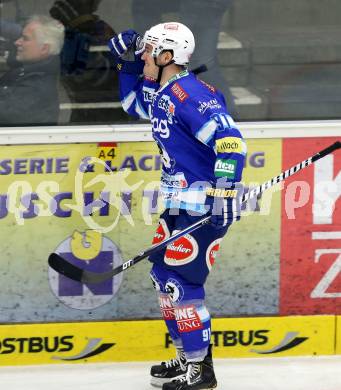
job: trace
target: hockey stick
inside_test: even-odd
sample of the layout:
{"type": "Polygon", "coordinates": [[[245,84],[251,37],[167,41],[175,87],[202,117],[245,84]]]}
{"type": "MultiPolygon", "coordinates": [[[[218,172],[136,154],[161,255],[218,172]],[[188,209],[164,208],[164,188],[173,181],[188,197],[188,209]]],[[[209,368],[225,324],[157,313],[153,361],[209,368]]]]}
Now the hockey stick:
{"type": "MultiPolygon", "coordinates": [[[[56,253],[49,254],[48,262],[49,266],[59,273],[73,280],[86,284],[94,284],[102,282],[113,277],[123,271],[131,267],[145,258],[158,251],[164,248],[171,243],[181,237],[196,230],[209,222],[211,216],[206,216],[195,223],[191,225],[158,244],[152,246],[126,262],[110,271],[99,273],[84,270],[70,263],[56,253]]],[[[308,166],[338,149],[341,149],[341,142],[338,141],[317,153],[311,157],[283,172],[279,175],[248,191],[242,198],[242,203],[246,202],[269,188],[282,181],[308,166]]]]}

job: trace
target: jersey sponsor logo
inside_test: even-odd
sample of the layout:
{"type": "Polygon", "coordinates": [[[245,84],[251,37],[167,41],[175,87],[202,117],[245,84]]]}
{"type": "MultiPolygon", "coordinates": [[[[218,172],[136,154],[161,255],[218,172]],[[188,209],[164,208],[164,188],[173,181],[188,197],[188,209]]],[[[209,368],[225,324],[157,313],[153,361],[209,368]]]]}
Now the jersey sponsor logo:
{"type": "Polygon", "coordinates": [[[144,86],[142,90],[143,93],[144,101],[149,103],[153,103],[153,102],[155,98],[155,90],[152,88],[146,87],[144,86]]]}
{"type": "Polygon", "coordinates": [[[189,96],[185,91],[178,83],[174,83],[172,87],[171,88],[172,93],[178,98],[180,102],[184,102],[189,96]]]}
{"type": "Polygon", "coordinates": [[[172,104],[168,95],[162,95],[158,102],[158,107],[167,112],[168,112],[170,104],[172,104]]]}
{"type": "Polygon", "coordinates": [[[199,79],[200,82],[212,92],[214,93],[216,92],[216,88],[202,80],[199,79]]]}
{"type": "Polygon", "coordinates": [[[206,253],[206,263],[209,270],[210,272],[213,266],[218,252],[220,247],[220,243],[222,239],[223,238],[221,238],[214,240],[208,247],[206,253]]]}
{"type": "Polygon", "coordinates": [[[223,107],[221,105],[216,98],[215,100],[215,98],[208,101],[203,101],[205,102],[199,101],[199,107],[197,108],[200,113],[203,114],[205,113],[207,109],[218,109],[223,107]]]}
{"type": "MultiPolygon", "coordinates": [[[[176,266],[180,266],[188,263],[192,261],[197,257],[198,253],[198,244],[194,237],[188,234],[176,240],[172,243],[168,245],[166,250],[164,259],[166,264],[176,266]]],[[[175,234],[178,231],[174,231],[175,234]]]]}
{"type": "Polygon", "coordinates": [[[196,309],[194,305],[189,305],[187,306],[175,308],[174,312],[175,314],[175,318],[177,322],[178,329],[180,333],[190,332],[196,330],[203,329],[203,325],[198,314],[196,309]]]}
{"type": "Polygon", "coordinates": [[[171,101],[169,96],[167,95],[162,95],[158,102],[158,107],[164,111],[166,112],[167,118],[169,123],[173,123],[173,117],[175,114],[175,106],[171,101]]]}
{"type": "Polygon", "coordinates": [[[161,138],[165,138],[163,139],[169,138],[170,134],[170,131],[168,127],[168,121],[165,119],[159,119],[155,117],[154,116],[151,120],[152,128],[153,128],[153,132],[158,133],[159,133],[161,138]]]}
{"type": "Polygon", "coordinates": [[[170,320],[175,319],[174,309],[173,304],[170,297],[165,295],[160,295],[159,298],[159,303],[162,315],[164,320],[170,320]]]}
{"type": "Polygon", "coordinates": [[[175,115],[175,106],[170,100],[168,110],[169,114],[174,115],[175,115]]]}
{"type": "Polygon", "coordinates": [[[162,198],[164,202],[169,201],[174,201],[179,202],[181,201],[181,197],[179,191],[173,191],[169,192],[163,191],[161,189],[161,192],[162,198]]]}
{"type": "Polygon", "coordinates": [[[216,140],[216,142],[217,152],[224,153],[235,153],[244,154],[244,150],[243,143],[241,139],[237,137],[224,137],[224,138],[216,140]]]}
{"type": "Polygon", "coordinates": [[[159,224],[152,241],[152,245],[155,245],[160,243],[166,239],[170,237],[170,233],[167,225],[164,219],[160,219],[159,222],[159,224]]]}
{"type": "Polygon", "coordinates": [[[174,175],[170,175],[165,172],[162,172],[161,179],[161,185],[164,186],[175,188],[187,188],[188,186],[187,180],[182,172],[174,175]]]}
{"type": "Polygon", "coordinates": [[[220,188],[207,188],[206,191],[206,195],[209,196],[217,197],[232,198],[236,198],[238,194],[238,190],[232,190],[220,188]]]}
{"type": "Polygon", "coordinates": [[[216,177],[226,177],[230,179],[234,179],[235,177],[236,171],[237,161],[233,159],[217,159],[215,165],[214,172],[216,177]]]}

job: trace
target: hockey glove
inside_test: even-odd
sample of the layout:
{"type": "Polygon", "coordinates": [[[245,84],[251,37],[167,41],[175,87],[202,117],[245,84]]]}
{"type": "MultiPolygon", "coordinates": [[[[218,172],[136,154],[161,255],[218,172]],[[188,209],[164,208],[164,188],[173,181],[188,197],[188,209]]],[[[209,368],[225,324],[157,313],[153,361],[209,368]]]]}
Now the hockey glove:
{"type": "Polygon", "coordinates": [[[131,29],[124,31],[110,39],[108,43],[108,46],[115,59],[116,66],[117,70],[125,73],[138,74],[142,74],[144,65],[144,61],[142,61],[141,56],[143,52],[144,48],[142,41],[142,37],[135,31],[131,29]]]}
{"type": "Polygon", "coordinates": [[[234,222],[239,221],[241,216],[241,203],[244,187],[239,183],[235,184],[232,184],[226,188],[210,188],[206,190],[206,205],[210,214],[211,212],[211,217],[210,221],[212,226],[213,226],[217,229],[221,229],[230,225],[234,222]]]}

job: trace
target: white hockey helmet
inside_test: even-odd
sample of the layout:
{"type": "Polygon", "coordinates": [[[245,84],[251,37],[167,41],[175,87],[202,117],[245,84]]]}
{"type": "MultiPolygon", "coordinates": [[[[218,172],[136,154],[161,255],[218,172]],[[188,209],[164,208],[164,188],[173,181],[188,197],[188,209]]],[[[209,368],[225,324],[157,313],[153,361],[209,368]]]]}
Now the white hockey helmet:
{"type": "Polygon", "coordinates": [[[178,65],[187,65],[194,50],[195,46],[195,42],[193,34],[190,29],[183,24],[176,22],[170,22],[168,23],[162,23],[154,26],[145,32],[143,40],[143,44],[149,44],[153,47],[152,56],[156,58],[163,50],[173,50],[173,62],[178,65]]]}

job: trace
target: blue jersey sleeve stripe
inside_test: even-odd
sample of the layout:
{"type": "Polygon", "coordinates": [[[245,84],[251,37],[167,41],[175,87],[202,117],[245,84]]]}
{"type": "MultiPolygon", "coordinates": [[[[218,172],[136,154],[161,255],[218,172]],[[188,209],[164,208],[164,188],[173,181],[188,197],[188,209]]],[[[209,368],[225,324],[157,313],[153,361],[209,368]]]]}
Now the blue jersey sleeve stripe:
{"type": "Polygon", "coordinates": [[[222,122],[223,128],[229,127],[230,129],[230,124],[225,116],[221,116],[221,120],[222,122]]]}
{"type": "MultiPolygon", "coordinates": [[[[118,36],[120,45],[123,47],[124,51],[128,50],[128,49],[124,42],[122,38],[122,34],[119,34],[118,36]]],[[[116,49],[119,54],[121,52],[116,49]]]]}
{"type": "Polygon", "coordinates": [[[230,115],[226,115],[224,118],[224,120],[227,122],[227,126],[230,128],[237,128],[237,127],[233,119],[230,115]]]}
{"type": "Polygon", "coordinates": [[[139,118],[145,119],[149,119],[149,115],[146,112],[141,105],[137,99],[136,102],[135,109],[136,113],[141,117],[139,118]]]}
{"type": "Polygon", "coordinates": [[[121,101],[124,111],[129,112],[129,110],[134,102],[134,101],[136,98],[136,93],[133,91],[132,91],[121,101]]]}
{"type": "Polygon", "coordinates": [[[120,52],[116,46],[114,40],[115,39],[111,39],[111,42],[115,50],[119,55],[120,53],[120,52]]]}
{"type": "Polygon", "coordinates": [[[198,139],[202,142],[207,145],[214,136],[217,127],[217,123],[213,120],[209,120],[211,121],[206,122],[198,131],[195,135],[197,139],[198,139]]]}

